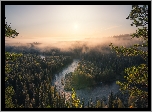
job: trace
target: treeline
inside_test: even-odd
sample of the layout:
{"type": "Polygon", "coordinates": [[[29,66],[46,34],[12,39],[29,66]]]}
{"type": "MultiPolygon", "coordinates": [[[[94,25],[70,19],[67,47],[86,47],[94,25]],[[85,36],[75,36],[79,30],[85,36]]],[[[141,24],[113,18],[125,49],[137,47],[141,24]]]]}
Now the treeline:
{"type": "MultiPolygon", "coordinates": [[[[5,58],[6,56],[5,65],[5,108],[40,108],[55,107],[53,103],[57,95],[54,88],[51,85],[52,78],[54,77],[54,74],[60,70],[68,64],[72,62],[72,58],[68,56],[48,57],[45,59],[43,59],[39,56],[34,55],[30,54],[22,54],[17,57],[13,57],[18,54],[5,52],[5,58]]],[[[61,100],[60,103],[62,103],[61,100]]]]}
{"type": "MultiPolygon", "coordinates": [[[[90,97],[90,101],[86,102],[84,102],[83,98],[78,98],[73,89],[71,96],[69,100],[67,100],[64,93],[58,93],[55,86],[51,86],[51,83],[53,76],[54,73],[61,69],[68,64],[72,62],[72,58],[69,56],[53,56],[47,57],[43,59],[38,55],[28,54],[22,54],[10,53],[6,52],[5,55],[6,59],[5,60],[5,108],[128,108],[137,107],[139,103],[139,99],[137,102],[137,98],[131,98],[126,101],[132,103],[124,103],[124,102],[120,96],[120,95],[116,96],[111,93],[107,102],[109,103],[106,103],[104,99],[98,99],[94,102],[93,102],[90,97]],[[16,55],[20,55],[16,57],[15,58],[16,55]]],[[[96,72],[95,65],[92,61],[95,60],[90,58],[90,62],[85,60],[81,61],[81,65],[80,63],[78,67],[81,68],[85,61],[87,63],[85,68],[90,66],[94,68],[95,70],[91,73],[96,72]],[[91,64],[93,63],[94,65],[91,64]]],[[[141,103],[140,107],[146,107],[146,104],[141,103]]],[[[97,80],[95,81],[99,80],[101,78],[96,78],[97,80]]],[[[86,58],[84,55],[84,59],[86,58]]],[[[101,62],[103,61],[102,59],[101,62]]]]}
{"type": "Polygon", "coordinates": [[[110,49],[106,48],[107,52],[108,53],[100,52],[96,51],[98,50],[92,50],[89,52],[80,56],[82,56],[82,58],[74,72],[72,73],[67,74],[65,78],[65,90],[71,90],[72,88],[79,89],[84,88],[88,86],[92,86],[97,84],[106,83],[113,83],[111,82],[119,80],[123,81],[126,74],[124,73],[124,69],[129,67],[132,66],[136,66],[140,64],[145,63],[144,59],[139,56],[130,57],[124,56],[120,56],[119,58],[116,54],[111,52],[110,49]]]}
{"type": "MultiPolygon", "coordinates": [[[[34,53],[30,54],[30,52],[23,52],[22,56],[18,56],[15,60],[12,60],[15,53],[5,53],[6,57],[8,54],[10,59],[6,58],[5,62],[6,63],[5,70],[5,107],[8,108],[67,108],[97,108],[117,108],[123,107],[127,108],[131,106],[136,107],[136,103],[140,103],[134,100],[121,98],[124,95],[117,95],[120,97],[113,96],[113,100],[109,100],[107,104],[103,99],[99,99],[95,102],[89,101],[85,103],[82,97],[79,101],[77,101],[79,99],[76,97],[72,101],[72,93],[71,95],[71,99],[67,101],[64,94],[58,93],[54,86],[51,85],[52,78],[54,77],[55,72],[59,71],[68,64],[71,63],[73,58],[79,58],[80,61],[78,66],[72,74],[72,78],[70,79],[70,74],[66,75],[65,84],[65,90],[80,89],[87,87],[85,86],[90,86],[102,83],[110,83],[117,80],[123,80],[125,75],[124,70],[126,68],[133,65],[137,65],[144,62],[144,60],[138,56],[134,57],[124,57],[126,56],[117,57],[115,53],[112,53],[110,49],[106,47],[102,47],[102,53],[95,49],[91,49],[86,52],[82,53],[82,48],[77,48],[73,50],[75,51],[70,52],[66,52],[62,53],[59,49],[51,49],[50,52],[43,52],[46,54],[40,53],[34,53]],[[46,55],[46,58],[41,58],[39,54],[46,55]],[[78,103],[72,103],[76,100],[78,103]],[[134,102],[132,104],[127,102],[134,102]],[[111,102],[113,104],[108,104],[111,102]],[[71,80],[69,83],[68,80],[71,80]]],[[[141,107],[146,107],[146,104],[142,104],[141,107]]],[[[22,48],[17,48],[15,49],[19,50],[22,48]]],[[[17,51],[20,52],[22,51],[17,51]]],[[[137,98],[132,98],[135,99],[137,98]]]]}
{"type": "Polygon", "coordinates": [[[30,54],[39,55],[42,54],[40,55],[51,56],[57,56],[61,55],[66,56],[70,56],[68,55],[72,56],[72,53],[69,51],[62,51],[58,48],[51,48],[47,47],[45,50],[45,48],[41,49],[35,45],[33,44],[29,44],[29,46],[27,45],[28,46],[23,46],[19,45],[17,46],[11,45],[7,45],[5,46],[5,50],[6,52],[10,52],[14,53],[12,52],[19,53],[27,54],[31,53],[30,54]]]}
{"type": "MultiPolygon", "coordinates": [[[[122,80],[121,75],[123,78],[124,74],[125,76],[124,69],[129,67],[132,66],[136,66],[143,63],[146,63],[144,59],[139,56],[117,56],[116,53],[111,52],[111,49],[109,48],[105,48],[107,52],[108,53],[104,53],[93,50],[88,53],[84,55],[83,59],[91,63],[92,63],[92,65],[96,66],[100,69],[103,74],[106,74],[107,77],[105,79],[105,83],[107,78],[108,79],[111,79],[111,81],[109,80],[109,82],[110,82],[116,79],[118,80],[122,80]]],[[[103,79],[102,81],[104,82],[103,79]]],[[[99,77],[98,79],[100,79],[99,77]]]]}

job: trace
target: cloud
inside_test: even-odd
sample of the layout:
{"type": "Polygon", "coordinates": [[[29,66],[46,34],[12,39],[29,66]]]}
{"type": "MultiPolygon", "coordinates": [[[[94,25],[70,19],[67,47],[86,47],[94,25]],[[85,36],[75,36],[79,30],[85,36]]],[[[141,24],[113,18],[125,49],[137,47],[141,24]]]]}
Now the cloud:
{"type": "Polygon", "coordinates": [[[122,25],[117,26],[119,25],[115,26],[112,26],[105,29],[106,30],[112,29],[115,28],[120,27],[122,25]]]}

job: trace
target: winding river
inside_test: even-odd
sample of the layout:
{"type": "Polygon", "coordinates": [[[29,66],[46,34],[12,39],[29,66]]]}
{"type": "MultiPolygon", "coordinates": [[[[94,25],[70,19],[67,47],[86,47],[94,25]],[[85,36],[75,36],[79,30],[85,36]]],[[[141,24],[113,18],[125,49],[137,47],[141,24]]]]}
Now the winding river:
{"type": "MultiPolygon", "coordinates": [[[[119,87],[115,82],[113,83],[110,85],[100,85],[93,87],[89,87],[84,89],[76,90],[76,93],[79,98],[83,98],[85,102],[85,106],[86,105],[88,100],[90,100],[91,97],[93,102],[97,99],[96,98],[100,99],[103,98],[103,95],[107,101],[107,98],[110,92],[112,91],[114,93],[118,92],[119,88],[119,87]]],[[[60,91],[60,95],[61,94],[65,93],[66,99],[69,99],[71,94],[71,91],[66,91],[64,90],[64,86],[61,82],[61,79],[64,79],[66,73],[69,73],[74,71],[77,66],[79,61],[78,59],[74,59],[72,63],[68,66],[62,70],[62,71],[57,74],[55,74],[55,77],[52,82],[52,85],[56,85],[56,88],[59,93],[60,91]]]]}

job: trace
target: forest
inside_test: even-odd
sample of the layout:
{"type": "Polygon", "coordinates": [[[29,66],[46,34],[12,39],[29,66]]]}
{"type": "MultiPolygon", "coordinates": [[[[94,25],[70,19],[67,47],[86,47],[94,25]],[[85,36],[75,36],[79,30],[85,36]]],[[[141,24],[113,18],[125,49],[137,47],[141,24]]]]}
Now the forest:
{"type": "MultiPolygon", "coordinates": [[[[145,41],[134,41],[136,42],[133,46],[129,44],[126,46],[116,46],[111,43],[102,45],[97,45],[93,47],[89,47],[85,44],[77,43],[71,49],[67,50],[62,50],[59,48],[47,48],[47,50],[42,50],[38,47],[42,43],[31,43],[24,45],[16,45],[6,44],[5,47],[5,108],[148,108],[148,42],[148,31],[147,27],[143,27],[143,29],[139,29],[139,31],[133,34],[132,33],[132,38],[138,37],[143,39],[145,41]],[[96,98],[96,101],[93,101],[91,97],[88,102],[76,95],[76,90],[80,90],[86,88],[104,84],[109,85],[110,84],[114,82],[120,87],[120,91],[115,95],[111,90],[111,94],[107,94],[108,98],[107,101],[102,98],[96,98]],[[74,71],[69,73],[65,74],[65,78],[60,81],[64,84],[64,91],[71,91],[70,99],[66,99],[66,96],[64,92],[60,93],[56,88],[56,85],[51,85],[54,79],[56,74],[60,72],[72,63],[74,59],[79,59],[78,65],[74,71]]],[[[17,36],[19,34],[16,30],[12,30],[10,26],[6,22],[5,27],[5,37],[17,36]]],[[[143,9],[137,5],[133,5],[133,9],[131,14],[135,13],[134,14],[138,13],[138,10],[142,10],[147,11],[147,8],[144,4],[143,9]]],[[[126,35],[121,35],[112,37],[119,40],[128,41],[132,40],[126,35]]],[[[139,26],[142,24],[136,21],[134,16],[135,15],[131,15],[127,17],[135,20],[134,25],[139,26]]],[[[148,22],[147,15],[144,20],[144,21],[148,22]]]]}

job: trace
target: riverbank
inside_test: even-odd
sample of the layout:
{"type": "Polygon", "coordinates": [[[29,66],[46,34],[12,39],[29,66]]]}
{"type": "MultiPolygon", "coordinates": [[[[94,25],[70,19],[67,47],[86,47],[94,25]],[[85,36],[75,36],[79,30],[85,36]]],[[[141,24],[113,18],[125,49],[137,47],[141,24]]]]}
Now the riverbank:
{"type": "MultiPolygon", "coordinates": [[[[113,93],[117,93],[119,90],[119,86],[114,82],[112,82],[112,83],[108,85],[106,84],[99,85],[98,83],[98,85],[83,87],[83,89],[78,89],[76,90],[75,88],[75,91],[77,95],[80,99],[80,101],[83,97],[84,102],[88,102],[90,99],[91,97],[93,102],[97,101],[96,100],[96,97],[100,99],[106,99],[107,102],[108,96],[112,90],[113,93]]],[[[54,86],[56,86],[57,91],[61,93],[65,93],[65,97],[67,101],[71,96],[71,92],[73,92],[69,90],[65,90],[65,77],[67,77],[69,73],[74,72],[74,71],[77,67],[79,62],[80,61],[76,59],[76,60],[74,59],[72,63],[61,71],[60,73],[56,74],[55,73],[55,78],[53,79],[52,84],[54,86]]],[[[82,80],[80,83],[83,83],[84,82],[83,79],[84,81],[83,77],[82,80]]],[[[87,104],[88,103],[84,104],[87,105],[87,104]]]]}
{"type": "Polygon", "coordinates": [[[74,71],[74,72],[69,73],[65,75],[65,85],[64,89],[70,91],[73,87],[76,90],[82,89],[88,87],[93,86],[100,85],[104,83],[105,84],[109,84],[114,82],[115,80],[116,82],[116,77],[117,77],[114,73],[114,72],[110,67],[109,69],[107,68],[103,70],[97,66],[93,63],[89,61],[85,60],[81,60],[78,64],[78,65],[74,71]]]}

